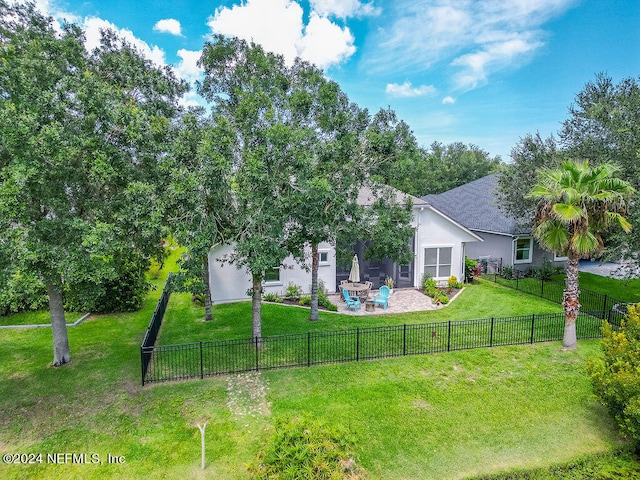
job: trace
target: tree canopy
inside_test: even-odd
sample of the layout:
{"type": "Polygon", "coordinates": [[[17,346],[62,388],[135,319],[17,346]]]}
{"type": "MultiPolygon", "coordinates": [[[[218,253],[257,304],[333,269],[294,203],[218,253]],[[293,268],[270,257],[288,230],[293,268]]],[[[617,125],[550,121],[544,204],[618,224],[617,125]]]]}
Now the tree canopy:
{"type": "Polygon", "coordinates": [[[538,202],[536,208],[533,233],[542,246],[558,255],[567,257],[566,282],[563,303],[566,319],[563,346],[573,348],[577,345],[575,323],[579,310],[578,260],[599,254],[604,248],[603,234],[612,224],[618,224],[624,232],[630,232],[631,226],[625,217],[630,197],[635,191],[631,185],[615,176],[620,169],[612,164],[605,163],[592,167],[586,161],[582,163],[568,161],[563,163],[561,167],[556,169],[544,169],[540,172],[539,180],[527,196],[538,202]]]}
{"type": "Polygon", "coordinates": [[[186,87],[168,71],[155,68],[130,46],[120,40],[112,32],[104,32],[100,47],[90,53],[84,49],[82,30],[73,25],[65,25],[61,33],[56,33],[51,19],[43,16],[31,5],[9,7],[2,1],[0,8],[0,121],[0,249],[12,255],[3,255],[4,268],[32,272],[45,283],[49,299],[54,343],[54,366],[70,362],[62,295],[66,285],[99,285],[102,281],[116,278],[125,262],[133,263],[144,274],[150,256],[160,252],[161,213],[158,209],[158,183],[157,167],[165,150],[170,119],[178,112],[177,100],[186,87]]]}
{"type": "Polygon", "coordinates": [[[539,134],[526,136],[511,150],[513,162],[505,165],[499,176],[500,194],[500,205],[510,214],[531,227],[534,204],[525,199],[523,188],[538,181],[537,169],[558,167],[566,159],[587,159],[592,166],[604,163],[612,163],[620,166],[619,177],[635,187],[636,197],[632,199],[627,217],[633,228],[629,234],[616,231],[607,233],[607,247],[603,254],[604,258],[615,259],[625,258],[634,262],[637,268],[639,260],[636,252],[640,251],[640,213],[638,193],[640,185],[640,84],[638,79],[626,78],[616,84],[609,75],[600,73],[577,94],[574,102],[569,108],[569,116],[563,123],[557,139],[553,137],[542,139],[539,134]]]}

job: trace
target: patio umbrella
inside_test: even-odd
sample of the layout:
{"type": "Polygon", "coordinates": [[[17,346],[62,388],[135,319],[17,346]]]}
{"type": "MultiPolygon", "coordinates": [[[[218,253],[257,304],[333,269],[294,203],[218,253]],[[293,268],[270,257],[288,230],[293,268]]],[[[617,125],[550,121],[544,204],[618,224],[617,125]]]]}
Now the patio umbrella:
{"type": "Polygon", "coordinates": [[[353,259],[349,277],[348,276],[349,281],[354,282],[359,282],[360,280],[360,273],[358,259],[357,254],[355,254],[353,259]]]}

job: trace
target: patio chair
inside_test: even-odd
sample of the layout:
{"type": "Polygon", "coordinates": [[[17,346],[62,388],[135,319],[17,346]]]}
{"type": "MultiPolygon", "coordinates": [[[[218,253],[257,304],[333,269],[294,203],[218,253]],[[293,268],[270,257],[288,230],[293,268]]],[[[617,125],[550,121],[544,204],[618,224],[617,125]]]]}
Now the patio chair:
{"type": "Polygon", "coordinates": [[[350,296],[348,291],[347,289],[343,289],[343,295],[346,303],[346,307],[345,310],[346,310],[353,305],[354,311],[358,311],[359,309],[360,303],[360,299],[356,296],[350,296]]]}
{"type": "Polygon", "coordinates": [[[388,300],[390,293],[390,289],[386,286],[384,286],[384,285],[380,287],[379,292],[378,294],[374,294],[373,298],[374,304],[378,304],[383,306],[386,311],[388,304],[388,300]]]}

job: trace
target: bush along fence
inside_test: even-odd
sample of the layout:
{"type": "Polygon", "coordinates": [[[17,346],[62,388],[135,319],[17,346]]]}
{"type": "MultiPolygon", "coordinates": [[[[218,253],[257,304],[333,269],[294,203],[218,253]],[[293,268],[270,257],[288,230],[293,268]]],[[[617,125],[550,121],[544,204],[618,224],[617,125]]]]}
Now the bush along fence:
{"type": "MultiPolygon", "coordinates": [[[[535,295],[562,305],[565,286],[564,282],[543,279],[534,277],[514,278],[506,279],[497,274],[485,275],[482,277],[498,284],[522,291],[529,294],[535,295]]],[[[591,315],[596,315],[612,324],[619,325],[621,319],[627,311],[626,308],[627,303],[608,295],[588,290],[580,289],[579,300],[581,307],[581,311],[591,315]]]]}
{"type": "Polygon", "coordinates": [[[141,360],[143,385],[149,367],[150,357],[144,354],[145,349],[153,349],[164,317],[171,293],[171,283],[172,273],[169,273],[162,292],[148,326],[141,345],[141,360]]]}
{"type": "MultiPolygon", "coordinates": [[[[411,355],[435,353],[477,348],[512,345],[561,340],[564,332],[564,313],[557,313],[481,319],[424,324],[376,327],[263,337],[259,338],[201,342],[163,346],[143,345],[141,349],[143,369],[142,384],[148,383],[272,369],[357,361],[411,355]]],[[[604,312],[597,312],[597,316],[581,313],[577,323],[578,338],[601,338],[602,317],[609,316],[604,312]]]]}

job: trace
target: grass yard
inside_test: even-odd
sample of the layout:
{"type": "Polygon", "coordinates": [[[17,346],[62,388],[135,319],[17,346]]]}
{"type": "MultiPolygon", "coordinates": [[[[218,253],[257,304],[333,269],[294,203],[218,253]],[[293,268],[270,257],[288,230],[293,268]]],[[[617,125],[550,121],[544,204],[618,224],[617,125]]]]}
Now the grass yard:
{"type": "MultiPolygon", "coordinates": [[[[0,479],[72,479],[203,478],[248,479],[245,465],[251,461],[272,430],[276,418],[308,413],[312,417],[348,427],[354,435],[354,448],[370,479],[457,479],[573,462],[597,454],[607,454],[625,445],[602,406],[594,399],[584,368],[587,357],[599,354],[598,340],[581,341],[577,351],[564,352],[559,343],[483,349],[355,363],[242,374],[140,387],[140,344],[160,290],[152,291],[141,311],[130,314],[96,316],[69,330],[72,364],[52,369],[51,332],[45,329],[0,330],[0,454],[43,454],[42,463],[30,465],[0,465],[0,479]],[[48,454],[84,454],[101,462],[95,464],[53,463],[48,454]],[[207,420],[206,470],[200,470],[200,433],[195,424],[207,420]],[[124,463],[108,463],[108,455],[124,457],[124,463]]],[[[558,311],[559,306],[485,282],[467,290],[447,308],[435,312],[365,318],[323,313],[319,322],[309,323],[306,310],[275,305],[264,305],[264,334],[371,325],[371,322],[414,323],[547,310],[558,311]]],[[[168,322],[160,336],[173,335],[173,342],[204,335],[216,339],[248,336],[250,317],[250,303],[215,306],[213,323],[201,322],[202,313],[193,308],[188,296],[173,295],[168,322]]]]}
{"type": "MultiPolygon", "coordinates": [[[[620,280],[608,277],[601,276],[586,272],[580,272],[580,287],[586,289],[609,295],[622,301],[635,303],[640,302],[640,278],[625,280],[620,280]]],[[[564,283],[564,275],[561,279],[564,283]]]]}
{"type": "MultiPolygon", "coordinates": [[[[360,316],[351,316],[338,313],[320,311],[319,322],[309,322],[309,309],[266,303],[262,305],[262,331],[265,336],[312,331],[341,330],[358,327],[428,323],[437,322],[540,313],[554,313],[562,311],[560,305],[483,280],[476,285],[468,285],[451,304],[439,310],[391,315],[360,316]]],[[[172,294],[158,343],[164,345],[193,342],[203,340],[221,340],[251,337],[251,310],[249,302],[215,305],[213,309],[214,321],[205,323],[203,310],[193,305],[188,294],[172,294]]]]}

